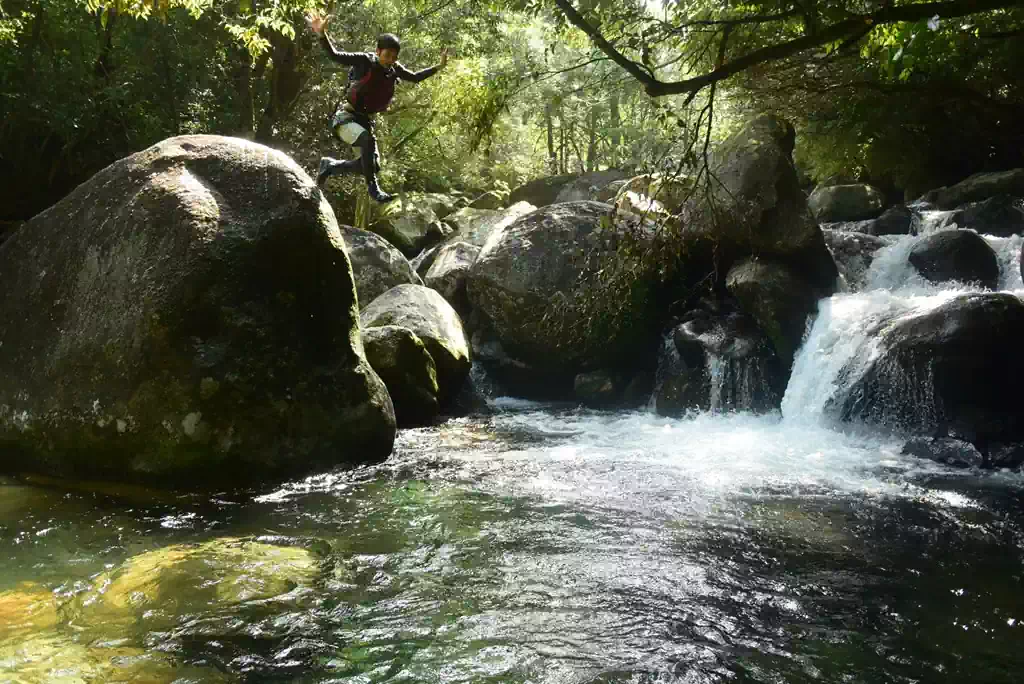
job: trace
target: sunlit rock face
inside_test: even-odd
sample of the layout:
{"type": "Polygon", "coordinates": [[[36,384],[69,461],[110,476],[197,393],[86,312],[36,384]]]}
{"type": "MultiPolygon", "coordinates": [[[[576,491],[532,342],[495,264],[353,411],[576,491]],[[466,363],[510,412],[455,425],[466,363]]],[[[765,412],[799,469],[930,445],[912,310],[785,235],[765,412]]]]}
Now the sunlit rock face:
{"type": "Polygon", "coordinates": [[[214,136],[188,136],[170,139],[110,165],[16,233],[0,250],[4,287],[0,294],[0,437],[7,451],[6,468],[77,477],[205,487],[304,473],[339,463],[381,460],[389,455],[395,434],[395,415],[383,384],[366,362],[360,341],[352,270],[333,212],[306,173],[284,154],[244,140],[214,136]]]}

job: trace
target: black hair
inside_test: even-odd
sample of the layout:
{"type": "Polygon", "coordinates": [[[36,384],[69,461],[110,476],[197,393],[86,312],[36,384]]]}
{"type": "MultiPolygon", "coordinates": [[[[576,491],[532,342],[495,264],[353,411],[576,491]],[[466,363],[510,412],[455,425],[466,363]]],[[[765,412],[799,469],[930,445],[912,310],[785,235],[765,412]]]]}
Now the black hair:
{"type": "Polygon", "coordinates": [[[386,33],[380,35],[377,40],[377,50],[389,49],[393,49],[397,52],[400,52],[401,47],[399,38],[394,34],[386,33]]]}

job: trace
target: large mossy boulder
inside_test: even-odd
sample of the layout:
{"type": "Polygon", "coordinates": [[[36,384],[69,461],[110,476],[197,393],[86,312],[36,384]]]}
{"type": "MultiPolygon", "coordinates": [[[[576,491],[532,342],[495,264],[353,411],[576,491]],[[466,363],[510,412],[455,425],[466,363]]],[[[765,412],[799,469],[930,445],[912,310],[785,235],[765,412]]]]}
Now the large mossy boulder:
{"type": "Polygon", "coordinates": [[[439,402],[443,405],[458,393],[468,376],[472,365],[471,348],[460,318],[452,306],[437,292],[427,287],[416,285],[400,285],[386,292],[363,309],[361,317],[363,327],[399,326],[408,329],[420,339],[433,359],[436,369],[439,402]]]}
{"type": "Polygon", "coordinates": [[[863,368],[854,362],[843,374],[856,378],[848,392],[830,401],[828,409],[843,420],[865,422],[925,436],[952,436],[964,439],[986,450],[993,444],[1024,442],[1024,392],[1020,391],[1024,377],[1024,356],[1020,352],[1020,342],[1024,337],[1024,302],[1009,293],[979,293],[955,297],[932,310],[887,323],[881,331],[876,350],[863,368]]]}
{"type": "Polygon", "coordinates": [[[554,204],[525,215],[490,238],[470,270],[467,289],[474,311],[484,314],[502,348],[512,358],[538,370],[572,376],[583,371],[614,366],[649,349],[656,340],[659,314],[654,294],[658,274],[642,270],[650,267],[638,260],[639,249],[627,253],[616,245],[634,244],[627,225],[609,218],[610,205],[590,201],[554,204]]]}
{"type": "Polygon", "coordinates": [[[367,221],[368,230],[379,235],[410,259],[424,249],[441,241],[445,236],[445,230],[435,209],[436,202],[428,196],[418,195],[400,195],[398,199],[385,205],[372,207],[374,216],[367,221]]]}
{"type": "Polygon", "coordinates": [[[834,292],[838,271],[824,241],[821,229],[809,210],[792,161],[795,133],[792,125],[773,116],[763,115],[755,118],[717,147],[711,158],[714,200],[710,203],[704,193],[699,192],[685,204],[674,223],[683,245],[701,240],[715,243],[718,253],[740,258],[748,256],[771,257],[788,264],[797,275],[814,287],[818,296],[826,296],[834,292]]]}
{"type": "Polygon", "coordinates": [[[360,306],[364,306],[391,288],[401,284],[423,284],[422,278],[414,271],[408,259],[396,248],[375,233],[343,225],[340,227],[351,262],[360,306]]]}
{"type": "Polygon", "coordinates": [[[3,468],[86,478],[207,487],[302,474],[343,463],[383,460],[391,453],[396,421],[384,386],[365,360],[360,338],[352,269],[332,210],[307,174],[283,153],[244,140],[214,136],[185,136],[171,139],[112,164],[37,217],[0,247],[4,285],[0,296],[0,440],[6,454],[3,468]]]}

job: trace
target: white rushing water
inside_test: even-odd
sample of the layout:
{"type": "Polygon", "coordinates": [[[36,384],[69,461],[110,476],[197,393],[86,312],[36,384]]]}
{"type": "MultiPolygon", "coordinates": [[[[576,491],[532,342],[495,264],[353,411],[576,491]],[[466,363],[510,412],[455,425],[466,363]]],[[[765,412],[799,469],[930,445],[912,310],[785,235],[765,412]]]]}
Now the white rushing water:
{"type": "MultiPolygon", "coordinates": [[[[820,302],[818,315],[797,355],[779,415],[711,412],[682,419],[661,418],[649,412],[610,415],[593,412],[560,412],[519,400],[499,399],[491,403],[500,411],[492,423],[502,431],[540,436],[540,443],[504,448],[494,444],[494,461],[477,450],[465,471],[490,479],[496,476],[508,490],[541,494],[546,498],[585,499],[647,510],[688,508],[714,505],[722,497],[774,495],[805,495],[817,491],[838,494],[931,496],[907,483],[917,474],[946,469],[900,454],[902,439],[856,426],[833,424],[825,414],[826,405],[849,388],[877,355],[878,331],[898,319],[927,312],[955,297],[979,289],[968,285],[938,285],[924,281],[906,261],[917,236],[894,238],[877,254],[866,279],[866,288],[858,293],[840,293],[820,302]]],[[[986,238],[999,258],[1002,290],[1022,289],[1018,263],[1022,238],[986,238]]],[[[944,230],[943,216],[927,216],[924,228],[944,230]]]]}

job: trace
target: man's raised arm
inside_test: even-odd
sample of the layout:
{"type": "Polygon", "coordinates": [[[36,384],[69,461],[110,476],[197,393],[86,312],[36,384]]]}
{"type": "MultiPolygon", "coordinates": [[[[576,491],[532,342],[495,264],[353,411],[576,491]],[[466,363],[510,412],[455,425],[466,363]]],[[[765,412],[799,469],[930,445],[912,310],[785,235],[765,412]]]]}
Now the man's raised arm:
{"type": "Polygon", "coordinates": [[[367,61],[367,57],[364,53],[340,51],[335,48],[326,33],[326,25],[328,20],[317,13],[313,12],[307,15],[307,21],[312,31],[320,37],[320,43],[325,49],[332,60],[339,63],[352,66],[361,64],[367,61]]]}
{"type": "Polygon", "coordinates": [[[401,80],[414,83],[420,82],[442,70],[446,67],[447,61],[447,49],[443,49],[441,55],[441,62],[437,65],[414,72],[410,71],[405,67],[399,63],[395,63],[396,74],[401,80]]]}

